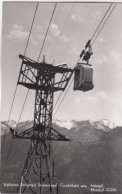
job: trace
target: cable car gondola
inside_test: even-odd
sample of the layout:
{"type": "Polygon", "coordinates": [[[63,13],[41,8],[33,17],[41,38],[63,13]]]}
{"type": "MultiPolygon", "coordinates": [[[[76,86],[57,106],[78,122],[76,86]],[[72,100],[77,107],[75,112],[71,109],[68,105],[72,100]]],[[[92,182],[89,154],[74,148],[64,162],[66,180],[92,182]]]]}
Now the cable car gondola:
{"type": "Polygon", "coordinates": [[[86,63],[78,63],[77,67],[75,68],[74,77],[74,90],[80,90],[85,92],[93,89],[94,88],[93,79],[93,69],[90,64],[86,63]]]}

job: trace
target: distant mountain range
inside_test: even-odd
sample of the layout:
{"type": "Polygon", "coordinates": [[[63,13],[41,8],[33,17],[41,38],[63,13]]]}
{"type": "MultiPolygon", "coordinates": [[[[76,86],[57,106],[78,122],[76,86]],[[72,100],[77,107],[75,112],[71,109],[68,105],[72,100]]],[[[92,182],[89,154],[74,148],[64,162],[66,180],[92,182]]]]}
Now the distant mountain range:
{"type": "MultiPolygon", "coordinates": [[[[99,192],[90,192],[90,184],[98,185],[103,184],[104,188],[113,188],[118,191],[112,193],[118,194],[122,194],[122,127],[118,127],[114,124],[107,120],[103,120],[94,122],[88,121],[73,121],[69,122],[58,120],[54,120],[53,127],[58,131],[63,134],[67,137],[71,139],[71,142],[52,142],[53,149],[56,168],[56,174],[60,183],[69,184],[87,185],[87,188],[70,188],[61,188],[61,194],[88,194],[92,193],[98,194],[99,192]]],[[[12,151],[8,161],[7,167],[3,179],[4,182],[19,182],[21,173],[24,165],[25,159],[24,153],[28,152],[30,141],[22,140],[15,140],[12,147],[12,151]],[[16,141],[19,143],[16,145],[16,141]]],[[[2,166],[4,166],[7,156],[8,151],[12,140],[9,130],[7,128],[7,134],[6,136],[2,154],[2,166]]],[[[29,121],[20,123],[18,127],[20,131],[28,128],[32,126],[32,121],[29,121]]],[[[2,187],[2,192],[7,193],[16,193],[16,188],[10,187],[2,187]]],[[[6,128],[2,123],[2,134],[1,141],[3,141],[4,135],[3,135],[6,128]]],[[[9,124],[11,127],[16,128],[16,124],[13,120],[9,124]]],[[[107,194],[112,192],[105,191],[100,193],[107,194]]]]}
{"type": "MultiPolygon", "coordinates": [[[[115,128],[117,125],[106,119],[97,121],[93,121],[95,122],[89,120],[85,121],[74,121],[76,120],[67,121],[55,119],[54,121],[53,119],[53,124],[55,124],[60,127],[65,128],[69,130],[73,128],[77,128],[80,124],[80,126],[87,125],[95,127],[97,129],[103,130],[103,131],[107,132],[111,131],[111,129],[115,128]]],[[[15,129],[17,126],[18,130],[21,130],[24,125],[24,129],[26,129],[30,127],[32,125],[33,121],[20,122],[18,126],[17,125],[17,123],[13,120],[11,120],[10,122],[9,120],[9,124],[7,121],[2,122],[5,123],[14,129],[15,129]]],[[[6,134],[7,133],[9,132],[9,128],[5,128],[7,127],[3,124],[2,123],[1,131],[1,135],[4,135],[6,130],[6,134]]]]}

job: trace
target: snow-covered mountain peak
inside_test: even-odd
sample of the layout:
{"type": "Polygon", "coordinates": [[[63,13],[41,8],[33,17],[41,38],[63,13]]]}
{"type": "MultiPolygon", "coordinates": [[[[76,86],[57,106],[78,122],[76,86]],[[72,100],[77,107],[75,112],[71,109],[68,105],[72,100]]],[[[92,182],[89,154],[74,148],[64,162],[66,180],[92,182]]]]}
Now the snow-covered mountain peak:
{"type": "Polygon", "coordinates": [[[68,129],[68,130],[76,126],[75,121],[71,120],[72,121],[67,121],[55,119],[54,121],[53,119],[53,123],[54,123],[60,127],[64,127],[68,129]]]}
{"type": "Polygon", "coordinates": [[[116,127],[116,124],[106,119],[102,119],[104,120],[94,121],[95,122],[90,121],[91,125],[98,129],[100,129],[106,132],[107,132],[116,127]]]}
{"type": "Polygon", "coordinates": [[[8,125],[14,128],[16,128],[17,124],[14,120],[12,120],[8,122],[8,125]]]}
{"type": "Polygon", "coordinates": [[[82,127],[88,125],[86,126],[90,125],[96,128],[97,129],[102,130],[106,132],[110,131],[111,130],[116,127],[116,125],[110,121],[106,119],[95,121],[88,120],[84,121],[73,121],[75,120],[67,121],[55,119],[53,122],[54,123],[60,127],[62,127],[66,128],[70,130],[70,129],[74,128],[78,129],[77,128],[79,125],[82,126],[82,127]]]}

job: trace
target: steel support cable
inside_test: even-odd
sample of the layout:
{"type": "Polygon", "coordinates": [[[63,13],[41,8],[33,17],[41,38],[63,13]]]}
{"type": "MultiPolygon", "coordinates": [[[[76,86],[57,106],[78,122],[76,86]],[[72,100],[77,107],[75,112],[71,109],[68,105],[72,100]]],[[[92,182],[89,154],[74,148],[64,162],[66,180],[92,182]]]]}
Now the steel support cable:
{"type": "MultiPolygon", "coordinates": [[[[68,21],[70,15],[73,7],[73,5],[72,5],[68,14],[67,19],[66,17],[66,22],[64,24],[61,32],[57,42],[56,43],[55,47],[51,55],[50,59],[51,59],[56,49],[57,45],[60,40],[60,38],[68,21]]],[[[62,91],[61,91],[59,96],[54,106],[53,110],[54,110],[59,100],[63,93],[62,91]]]]}
{"type": "MultiPolygon", "coordinates": [[[[93,34],[91,39],[89,40],[90,42],[89,43],[91,43],[91,42],[102,24],[109,11],[109,12],[113,4],[112,2],[108,8],[101,21],[93,34]]],[[[88,46],[85,46],[85,49],[82,52],[84,51],[85,52],[86,51],[88,46]]],[[[81,58],[81,56],[78,62],[77,63],[80,61],[81,58]]],[[[98,33],[100,33],[98,32],[98,33]]],[[[99,35],[99,34],[98,34],[99,35]]],[[[87,44],[88,44],[88,43],[87,44]]],[[[91,44],[92,45],[92,44],[91,44]]]]}
{"type": "MultiPolygon", "coordinates": [[[[68,88],[61,101],[53,117],[54,118],[56,114],[58,111],[58,110],[60,107],[63,101],[63,100],[65,97],[73,81],[73,79],[72,77],[71,83],[70,83],[68,88]]],[[[77,65],[77,64],[80,60],[80,57],[79,60],[77,62],[74,68],[75,70],[75,68],[77,65]]],[[[56,101],[56,105],[58,103],[59,99],[56,101]]],[[[61,96],[63,92],[61,93],[60,94],[60,98],[61,96]]]]}
{"type": "MultiPolygon", "coordinates": [[[[7,125],[9,123],[12,110],[15,99],[16,94],[17,90],[17,84],[15,89],[13,98],[12,103],[10,110],[9,116],[8,118],[7,125]]],[[[1,153],[3,151],[3,147],[5,142],[7,131],[7,126],[4,134],[4,136],[1,147],[1,153]]]]}
{"type": "Polygon", "coordinates": [[[55,114],[54,114],[53,118],[55,118],[55,116],[59,109],[66,95],[73,81],[73,78],[71,82],[71,83],[70,83],[68,88],[63,97],[57,109],[56,110],[55,114]]]}
{"type": "Polygon", "coordinates": [[[55,52],[57,45],[60,40],[60,38],[62,34],[67,23],[72,10],[73,6],[74,5],[72,5],[69,12],[65,22],[61,31],[58,39],[54,48],[50,57],[50,61],[52,57],[55,52]]]}
{"type": "Polygon", "coordinates": [[[100,26],[105,18],[111,7],[113,3],[111,3],[106,12],[98,26],[95,31],[91,39],[92,40],[97,32],[100,26]]]}
{"type": "Polygon", "coordinates": [[[26,101],[29,93],[29,89],[28,88],[26,95],[23,105],[21,111],[19,118],[17,123],[16,130],[18,130],[18,125],[20,121],[20,119],[22,115],[26,101]]]}
{"type": "MultiPolygon", "coordinates": [[[[52,20],[54,14],[57,4],[56,2],[51,16],[51,17],[47,30],[44,38],[40,53],[39,54],[39,58],[38,56],[37,63],[38,63],[43,49],[46,39],[48,33],[52,20]]],[[[17,128],[21,117],[24,109],[25,103],[26,103],[29,92],[29,90],[28,88],[26,95],[22,108],[19,118],[17,124],[16,130],[19,129],[17,128]]],[[[33,75],[32,78],[33,80],[33,75]]],[[[35,72],[35,71],[34,70],[34,72],[35,72]]]]}
{"type": "MultiPolygon", "coordinates": [[[[103,21],[110,9],[112,5],[112,3],[111,3],[105,14],[102,19],[95,31],[93,35],[92,36],[91,41],[93,39],[99,28],[103,21]]],[[[58,102],[60,98],[63,93],[64,92],[61,92],[59,97],[58,100],[57,99],[55,106],[54,104],[54,109],[55,107],[58,102]]],[[[80,57],[78,61],[77,64],[80,60],[80,57]]],[[[52,56],[51,55],[51,57],[52,57],[52,56]]],[[[56,112],[57,112],[57,111],[56,110],[56,112]]]]}
{"type": "Polygon", "coordinates": [[[3,178],[3,177],[6,167],[9,157],[12,146],[13,144],[13,140],[15,139],[12,139],[9,149],[9,150],[5,164],[3,168],[3,173],[1,173],[1,182],[3,178]]]}
{"type": "Polygon", "coordinates": [[[98,33],[93,41],[91,45],[93,45],[97,38],[100,33],[108,20],[114,10],[117,5],[117,3],[116,3],[110,12],[108,16],[100,29],[98,33]]]}
{"type": "Polygon", "coordinates": [[[28,39],[27,41],[25,50],[24,55],[25,56],[27,49],[29,41],[31,34],[33,26],[35,19],[35,18],[37,11],[39,3],[37,1],[37,3],[34,15],[32,22],[32,23],[29,34],[28,39]]]}
{"type": "MultiPolygon", "coordinates": [[[[34,14],[34,15],[31,26],[28,38],[25,49],[24,53],[24,57],[25,56],[27,49],[31,34],[34,22],[37,11],[38,5],[40,3],[37,3],[36,8],[34,14]]],[[[12,139],[8,153],[7,158],[5,164],[3,168],[3,174],[2,172],[1,180],[2,180],[6,166],[8,161],[9,157],[13,142],[14,139],[12,139]]],[[[14,102],[17,89],[17,84],[16,86],[13,99],[12,104],[10,111],[8,122],[9,123],[10,118],[13,106],[14,102]]],[[[7,129],[6,127],[6,130],[3,141],[1,150],[2,152],[2,150],[5,140],[7,129]]]]}
{"type": "MultiPolygon", "coordinates": [[[[94,40],[92,44],[93,45],[97,38],[100,33],[108,20],[110,16],[114,10],[117,4],[118,3],[116,3],[110,12],[107,18],[100,29],[100,30],[94,40]]],[[[73,78],[66,92],[59,105],[54,115],[54,118],[59,109],[68,91],[73,81],[73,78]]],[[[111,5],[110,5],[105,15],[107,15],[107,14],[111,7],[111,5]]],[[[76,64],[77,66],[77,64],[80,60],[80,57],[78,61],[76,64]]],[[[98,25],[100,28],[100,23],[99,25],[98,25]]],[[[93,35],[92,38],[93,40],[93,35]]],[[[103,18],[105,18],[104,16],[103,18]]],[[[103,19],[101,20],[103,21],[103,19]]],[[[103,22],[100,22],[101,23],[103,22]]],[[[97,27],[97,29],[98,29],[98,28],[97,27]]],[[[95,36],[95,33],[94,34],[95,36]]]]}
{"type": "MultiPolygon", "coordinates": [[[[68,14],[68,17],[67,17],[62,29],[60,32],[59,36],[57,40],[54,48],[50,57],[50,61],[52,57],[56,49],[56,48],[61,36],[65,26],[69,18],[69,16],[73,7],[73,5],[72,5],[68,14]]],[[[60,17],[60,16],[62,9],[61,9],[58,17],[60,17]]]]}
{"type": "MultiPolygon", "coordinates": [[[[103,17],[98,26],[93,34],[91,39],[89,40],[90,42],[91,43],[91,42],[99,29],[102,24],[104,20],[111,8],[113,4],[114,3],[111,3],[103,17]]],[[[84,48],[86,49],[82,50],[85,52],[86,51],[88,46],[84,48]]],[[[99,36],[99,31],[98,34],[99,36]]],[[[87,42],[87,44],[88,44],[88,43],[87,42]]],[[[93,44],[91,44],[91,45],[92,45],[93,44]]],[[[79,60],[80,62],[80,59],[79,60]]],[[[77,61],[77,63],[78,63],[78,62],[77,61]]]]}
{"type": "MultiPolygon", "coordinates": [[[[61,8],[58,12],[57,17],[56,14],[53,22],[53,23],[57,24],[58,21],[60,17],[62,10],[62,6],[61,8]],[[56,18],[56,19],[55,20],[55,18],[56,18]]],[[[48,49],[50,40],[49,39],[48,43],[46,40],[46,44],[45,49],[46,51],[48,49]]],[[[52,38],[52,30],[53,32],[52,28],[50,33],[51,37],[50,39],[52,38]]]]}
{"type": "Polygon", "coordinates": [[[3,168],[3,172],[1,176],[1,182],[2,180],[6,166],[9,158],[10,152],[12,148],[13,142],[15,142],[23,153],[24,153],[24,154],[27,158],[27,154],[25,152],[18,143],[17,141],[14,141],[14,139],[12,139],[9,150],[8,154],[7,159],[3,168]]]}
{"type": "MultiPolygon", "coordinates": [[[[27,49],[30,38],[31,32],[32,32],[32,28],[34,23],[35,18],[38,6],[39,3],[37,3],[36,8],[34,14],[34,15],[31,26],[28,38],[25,49],[24,53],[24,57],[25,56],[27,49]]],[[[17,90],[17,83],[16,85],[13,98],[12,103],[10,110],[10,111],[7,123],[9,123],[11,114],[13,107],[13,105],[14,103],[17,90]]],[[[6,126],[6,130],[4,136],[4,137],[1,148],[1,152],[2,152],[4,143],[5,141],[7,131],[7,127],[6,126]]]]}
{"type": "Polygon", "coordinates": [[[41,48],[37,62],[39,61],[43,48],[46,40],[49,29],[51,24],[54,13],[57,5],[57,3],[55,3],[52,15],[51,14],[51,18],[47,29],[43,43],[41,48]]]}
{"type": "Polygon", "coordinates": [[[53,111],[54,111],[57,104],[59,100],[62,95],[63,92],[61,91],[59,96],[57,100],[56,101],[55,106],[54,104],[53,111]]]}

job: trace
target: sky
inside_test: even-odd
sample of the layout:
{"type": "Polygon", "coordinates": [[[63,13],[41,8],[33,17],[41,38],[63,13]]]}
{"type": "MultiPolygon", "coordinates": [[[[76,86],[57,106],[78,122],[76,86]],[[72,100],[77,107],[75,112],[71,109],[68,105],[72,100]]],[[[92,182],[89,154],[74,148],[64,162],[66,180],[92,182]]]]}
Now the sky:
{"type": "MultiPolygon", "coordinates": [[[[117,125],[122,125],[122,121],[121,117],[122,113],[122,105],[121,101],[122,97],[122,46],[121,42],[122,36],[122,24],[121,20],[122,16],[122,5],[120,2],[113,12],[93,45],[93,54],[90,60],[90,64],[92,64],[94,71],[93,79],[94,81],[94,89],[88,92],[77,91],[73,91],[73,83],[71,86],[59,109],[54,118],[56,119],[69,121],[70,120],[89,120],[94,121],[103,119],[107,119],[116,124],[117,125]]],[[[111,3],[64,3],[62,2],[57,4],[53,19],[47,37],[42,54],[40,58],[40,63],[45,55],[47,63],[52,63],[54,60],[56,65],[64,63],[67,63],[68,67],[74,68],[79,58],[80,53],[84,48],[86,43],[92,36],[110,4],[111,3]]],[[[18,58],[19,54],[24,54],[26,44],[35,10],[36,6],[36,2],[3,2],[2,12],[3,10],[2,21],[2,80],[1,111],[2,121],[8,120],[12,102],[18,78],[21,65],[21,59],[18,58]]],[[[37,61],[49,21],[54,7],[54,3],[41,3],[40,1],[37,11],[29,43],[27,49],[26,56],[37,61]]],[[[10,118],[12,120],[18,121],[24,101],[26,95],[27,89],[21,86],[17,86],[17,91],[10,118]]],[[[35,92],[31,90],[29,93],[20,121],[33,120],[34,110],[34,104],[35,92]]],[[[55,105],[56,100],[60,93],[59,92],[55,94],[54,103],[55,105]]],[[[54,109],[54,115],[56,110],[54,109]]]]}

